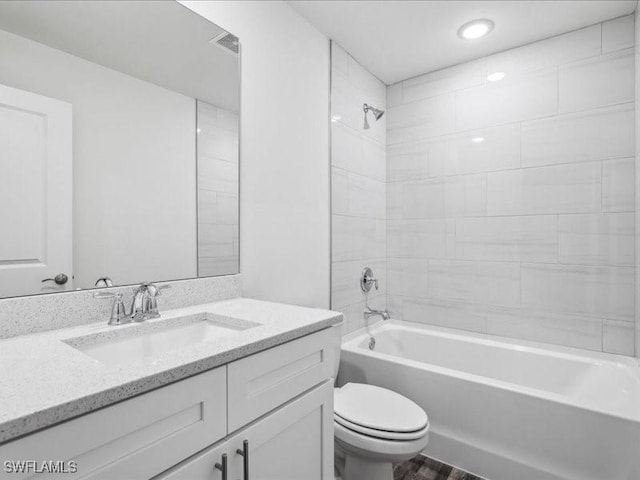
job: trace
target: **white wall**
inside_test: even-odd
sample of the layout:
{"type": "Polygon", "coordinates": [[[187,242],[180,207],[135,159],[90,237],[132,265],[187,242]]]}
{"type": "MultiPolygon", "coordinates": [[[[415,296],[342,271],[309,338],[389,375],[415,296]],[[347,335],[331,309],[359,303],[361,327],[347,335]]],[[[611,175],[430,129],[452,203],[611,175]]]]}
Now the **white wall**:
{"type": "Polygon", "coordinates": [[[252,297],[309,306],[329,307],[329,208],[329,41],[284,2],[184,1],[185,5],[239,37],[242,45],[241,134],[241,187],[240,252],[244,295],[252,297]]]}
{"type": "Polygon", "coordinates": [[[370,129],[363,129],[363,104],[366,103],[380,109],[386,109],[386,87],[334,42],[332,46],[332,89],[331,93],[332,141],[332,308],[345,314],[344,335],[364,325],[363,313],[366,299],[359,285],[360,274],[365,266],[371,267],[379,281],[379,290],[372,289],[367,296],[370,308],[384,309],[386,305],[387,272],[386,257],[386,161],[385,156],[386,114],[376,122],[372,114],[368,114],[370,129]]]}
{"type": "Polygon", "coordinates": [[[634,355],[635,245],[634,17],[627,16],[395,84],[388,89],[387,180],[389,308],[397,318],[615,353],[634,355]],[[487,82],[488,73],[505,72],[502,81],[487,82]]]}
{"type": "Polygon", "coordinates": [[[99,276],[108,275],[118,284],[136,283],[142,280],[191,278],[196,276],[196,207],[195,184],[195,100],[15,35],[0,31],[0,83],[66,101],[73,105],[74,195],[74,259],[75,287],[90,287],[99,276]]]}

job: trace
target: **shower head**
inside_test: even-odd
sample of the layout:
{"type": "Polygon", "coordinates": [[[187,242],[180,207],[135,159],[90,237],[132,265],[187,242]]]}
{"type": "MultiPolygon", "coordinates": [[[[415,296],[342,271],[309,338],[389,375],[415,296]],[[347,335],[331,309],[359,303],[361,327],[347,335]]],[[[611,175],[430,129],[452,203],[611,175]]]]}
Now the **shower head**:
{"type": "Polygon", "coordinates": [[[363,103],[364,119],[364,129],[369,129],[370,127],[367,117],[367,113],[370,111],[372,112],[376,121],[377,121],[382,117],[385,112],[384,110],[378,109],[369,105],[365,103],[364,105],[363,103]]]}

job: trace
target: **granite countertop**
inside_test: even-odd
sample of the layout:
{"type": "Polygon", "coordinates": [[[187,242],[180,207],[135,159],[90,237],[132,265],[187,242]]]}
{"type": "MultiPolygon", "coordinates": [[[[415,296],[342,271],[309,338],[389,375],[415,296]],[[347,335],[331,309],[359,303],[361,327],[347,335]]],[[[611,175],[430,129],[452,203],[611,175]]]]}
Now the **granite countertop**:
{"type": "Polygon", "coordinates": [[[323,329],[342,321],[341,313],[241,298],[165,311],[159,319],[149,320],[143,323],[109,327],[107,321],[0,340],[0,443],[4,442],[205,371],[266,349],[323,329]],[[161,327],[161,323],[204,312],[222,317],[239,320],[243,330],[186,348],[168,351],[159,356],[151,357],[124,364],[101,362],[73,347],[122,335],[129,329],[153,329],[161,327]]]}

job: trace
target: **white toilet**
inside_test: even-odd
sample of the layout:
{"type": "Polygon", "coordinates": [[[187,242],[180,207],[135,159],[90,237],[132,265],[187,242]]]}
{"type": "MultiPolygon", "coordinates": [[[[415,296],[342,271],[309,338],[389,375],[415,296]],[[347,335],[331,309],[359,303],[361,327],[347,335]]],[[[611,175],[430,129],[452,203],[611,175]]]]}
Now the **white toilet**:
{"type": "MultiPolygon", "coordinates": [[[[347,383],[343,387],[334,389],[334,429],[336,468],[337,474],[344,480],[393,480],[392,464],[412,458],[422,451],[428,443],[429,424],[427,415],[421,407],[407,398],[388,389],[372,385],[356,383],[347,383]]],[[[340,354],[341,330],[340,326],[335,326],[337,346],[335,372],[337,378],[340,354]]]]}

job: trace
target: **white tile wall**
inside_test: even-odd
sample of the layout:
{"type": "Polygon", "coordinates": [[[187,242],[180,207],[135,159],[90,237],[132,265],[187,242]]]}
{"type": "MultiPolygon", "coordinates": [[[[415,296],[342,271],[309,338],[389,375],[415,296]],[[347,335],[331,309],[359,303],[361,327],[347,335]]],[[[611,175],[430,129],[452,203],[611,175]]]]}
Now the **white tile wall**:
{"type": "Polygon", "coordinates": [[[404,218],[436,218],[445,216],[445,191],[446,185],[444,179],[438,178],[404,183],[402,193],[402,202],[404,218]]]}
{"type": "Polygon", "coordinates": [[[634,291],[634,267],[571,266],[563,265],[522,264],[522,305],[531,310],[575,314],[583,314],[595,317],[633,321],[635,296],[634,291]]]}
{"type": "Polygon", "coordinates": [[[447,260],[430,260],[428,266],[429,283],[428,288],[428,297],[433,298],[463,301],[469,303],[479,303],[498,306],[518,306],[520,298],[520,265],[516,263],[447,260]]]}
{"type": "MultiPolygon", "coordinates": [[[[363,102],[386,110],[386,87],[336,44],[332,42],[332,130],[332,289],[331,308],[345,314],[344,335],[365,325],[363,316],[365,298],[359,287],[360,274],[365,266],[371,267],[379,281],[380,289],[369,294],[369,305],[373,308],[386,308],[387,275],[386,186],[387,171],[386,156],[386,122],[392,118],[386,113],[377,123],[369,114],[370,130],[363,130],[363,102]]],[[[398,178],[411,178],[411,174],[420,172],[420,160],[408,158],[405,165],[393,173],[398,178]]],[[[426,156],[424,162],[425,176],[427,171],[426,156]]]]}
{"type": "Polygon", "coordinates": [[[559,80],[559,108],[561,112],[577,111],[634,101],[634,49],[630,48],[622,51],[561,66],[559,80]]]}
{"type": "Polygon", "coordinates": [[[603,207],[603,211],[610,212],[622,211],[631,212],[635,210],[635,160],[632,156],[631,158],[609,160],[603,162],[602,194],[603,207]]]}
{"type": "Polygon", "coordinates": [[[239,186],[238,146],[239,139],[238,130],[238,116],[209,104],[198,101],[197,118],[198,124],[198,276],[222,275],[239,272],[239,204],[238,200],[239,186]]]}
{"type": "Polygon", "coordinates": [[[387,259],[387,270],[388,280],[387,293],[391,295],[401,295],[422,298],[426,298],[428,294],[427,288],[428,284],[428,260],[424,259],[408,258],[395,258],[391,257],[387,259]]]}
{"type": "MultiPolygon", "coordinates": [[[[333,262],[340,261],[375,259],[385,258],[386,254],[386,227],[385,220],[353,216],[333,215],[332,222],[332,246],[333,262]]],[[[379,275],[383,275],[381,271],[379,275]]]]}
{"type": "Polygon", "coordinates": [[[483,60],[473,61],[463,64],[431,73],[427,77],[421,76],[404,81],[400,90],[401,94],[401,102],[406,103],[415,101],[481,85],[485,84],[486,71],[484,58],[483,60]]]}
{"type": "MultiPolygon", "coordinates": [[[[342,115],[333,114],[334,118],[341,117],[332,124],[332,165],[347,171],[384,181],[386,177],[386,162],[384,145],[375,141],[368,141],[364,135],[358,136],[357,130],[352,129],[341,122],[342,115]]],[[[358,115],[360,122],[357,128],[362,129],[363,116],[362,103],[358,115]]],[[[371,129],[380,126],[376,124],[371,129]]],[[[336,90],[335,86],[332,91],[336,90]]]]}
{"type": "Polygon", "coordinates": [[[405,258],[449,258],[453,256],[455,248],[455,222],[451,219],[440,218],[442,219],[415,219],[387,220],[387,252],[390,257],[405,258]]]}
{"type": "Polygon", "coordinates": [[[449,133],[454,131],[455,121],[455,94],[445,94],[440,96],[403,104],[389,108],[387,125],[388,129],[387,142],[391,145],[449,133]]]}
{"type": "Polygon", "coordinates": [[[464,216],[485,215],[487,207],[487,174],[474,174],[470,175],[455,176],[446,178],[446,196],[445,200],[446,206],[446,214],[451,217],[464,216]]]}
{"type": "Polygon", "coordinates": [[[612,320],[605,320],[603,323],[602,337],[603,345],[603,349],[608,352],[629,355],[634,355],[634,328],[633,323],[627,322],[623,322],[612,320]]]}
{"type": "MultiPolygon", "coordinates": [[[[424,299],[412,297],[400,297],[401,301],[400,305],[402,318],[412,322],[423,323],[452,328],[456,328],[480,332],[485,332],[487,323],[487,315],[486,311],[482,311],[469,304],[438,299],[424,299]]],[[[398,316],[392,309],[393,317],[397,318],[398,316]]]]}
{"type": "Polygon", "coordinates": [[[635,220],[633,211],[626,213],[584,214],[576,215],[559,215],[559,262],[566,264],[589,265],[612,265],[633,267],[635,263],[635,220]]]}
{"type": "Polygon", "coordinates": [[[603,346],[602,323],[601,319],[574,315],[528,311],[506,312],[490,313],[487,318],[487,330],[493,334],[510,337],[520,338],[547,343],[556,344],[593,350],[601,350],[603,346]]]}
{"type": "Polygon", "coordinates": [[[611,158],[634,156],[634,103],[627,103],[622,105],[551,117],[536,121],[527,122],[522,125],[522,167],[570,163],[611,158]]]}
{"type": "Polygon", "coordinates": [[[534,168],[530,168],[489,173],[487,183],[487,214],[492,215],[516,215],[585,212],[598,212],[601,207],[601,175],[602,167],[599,161],[572,165],[571,164],[534,168]]]}
{"type": "MultiPolygon", "coordinates": [[[[396,318],[582,348],[633,355],[634,351],[635,277],[635,132],[634,18],[627,16],[395,84],[387,88],[388,120],[386,170],[387,306],[396,318]],[[485,76],[498,70],[505,73],[503,81],[487,82],[485,76]]],[[[344,209],[344,199],[334,197],[344,209]]]]}
{"type": "Polygon", "coordinates": [[[591,57],[599,56],[601,52],[602,38],[602,31],[601,24],[592,26],[547,39],[487,57],[487,73],[499,71],[504,72],[508,75],[521,73],[564,64],[591,57]]]}
{"type": "Polygon", "coordinates": [[[456,220],[455,235],[456,257],[471,260],[486,260],[516,262],[558,263],[558,217],[554,215],[537,215],[535,216],[517,216],[462,218],[456,220]]]}
{"type": "Polygon", "coordinates": [[[434,175],[430,167],[428,151],[429,146],[425,143],[420,142],[411,144],[401,144],[389,147],[386,154],[387,172],[387,181],[411,180],[427,178],[434,175]]]}
{"type": "MultiPolygon", "coordinates": [[[[520,168],[520,153],[521,149],[520,124],[509,124],[502,126],[485,128],[436,139],[429,144],[429,160],[442,166],[441,171],[449,175],[486,172],[516,168],[520,168]]],[[[387,158],[390,164],[394,163],[394,158],[387,158]]],[[[388,181],[394,181],[391,177],[388,181]]]]}
{"type": "Polygon", "coordinates": [[[484,86],[458,91],[456,95],[455,108],[456,130],[460,131],[543,117],[557,113],[558,107],[558,71],[556,67],[506,76],[501,82],[487,82],[484,86]]]}
{"type": "Polygon", "coordinates": [[[611,20],[602,24],[602,52],[607,53],[612,51],[634,47],[634,16],[631,15],[626,16],[611,20]]]}

